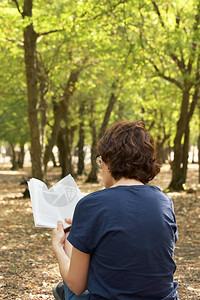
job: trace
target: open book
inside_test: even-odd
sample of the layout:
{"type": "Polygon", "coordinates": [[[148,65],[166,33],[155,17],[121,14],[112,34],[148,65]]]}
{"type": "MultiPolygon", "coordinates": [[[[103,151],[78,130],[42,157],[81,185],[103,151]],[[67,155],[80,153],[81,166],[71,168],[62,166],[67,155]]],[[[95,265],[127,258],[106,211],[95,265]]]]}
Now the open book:
{"type": "Polygon", "coordinates": [[[57,221],[60,220],[63,222],[64,228],[71,226],[65,222],[65,218],[72,218],[76,204],[83,196],[81,193],[72,176],[69,174],[49,189],[47,187],[45,183],[37,179],[33,178],[28,181],[28,185],[31,199],[34,221],[36,227],[57,228],[57,221]]]}

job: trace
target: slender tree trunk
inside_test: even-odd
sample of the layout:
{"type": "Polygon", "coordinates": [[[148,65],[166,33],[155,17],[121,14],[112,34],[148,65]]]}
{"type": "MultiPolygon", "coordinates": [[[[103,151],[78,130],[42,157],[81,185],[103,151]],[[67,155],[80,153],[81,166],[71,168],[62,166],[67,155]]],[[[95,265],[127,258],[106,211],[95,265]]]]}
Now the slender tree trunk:
{"type": "MultiPolygon", "coordinates": [[[[100,139],[104,134],[107,128],[110,118],[112,112],[114,108],[115,104],[117,101],[117,97],[113,91],[110,96],[108,104],[104,117],[102,124],[102,125],[99,132],[98,139],[100,139]]],[[[115,84],[113,84],[113,89],[115,86],[115,84]]]]}
{"type": "Polygon", "coordinates": [[[177,128],[176,135],[174,141],[174,159],[172,163],[172,179],[170,184],[169,187],[170,190],[177,190],[175,191],[183,190],[183,185],[184,181],[182,169],[182,138],[184,134],[186,125],[188,107],[189,103],[189,93],[190,89],[187,89],[183,91],[183,95],[181,111],[180,117],[177,123],[177,128]]]}
{"type": "Polygon", "coordinates": [[[118,111],[117,109],[118,118],[120,121],[123,117],[123,114],[124,106],[122,101],[120,101],[122,100],[118,101],[118,111]]]}
{"type": "Polygon", "coordinates": [[[92,121],[90,125],[91,126],[92,132],[92,138],[91,155],[91,170],[86,181],[87,182],[95,183],[98,182],[97,173],[97,167],[95,159],[97,152],[96,150],[97,142],[96,127],[94,123],[92,121]]]}
{"type": "Polygon", "coordinates": [[[53,152],[52,150],[51,159],[53,163],[53,166],[56,167],[57,167],[57,165],[54,153],[53,152]]]}
{"type": "MultiPolygon", "coordinates": [[[[91,114],[92,116],[90,125],[92,130],[92,138],[91,157],[91,170],[86,181],[87,182],[96,182],[98,181],[97,176],[97,168],[95,160],[96,155],[97,151],[96,149],[97,145],[97,135],[95,123],[93,119],[94,105],[95,104],[92,104],[91,109],[91,114]]],[[[100,139],[103,135],[107,128],[111,114],[114,108],[114,106],[117,100],[117,97],[115,93],[113,92],[111,92],[110,97],[108,103],[107,109],[106,109],[103,121],[98,135],[98,139],[100,139]]],[[[112,89],[116,88],[116,83],[113,83],[112,88],[112,89]]]]}
{"type": "Polygon", "coordinates": [[[84,113],[85,107],[84,103],[80,106],[79,113],[79,117],[80,121],[79,126],[79,134],[78,151],[78,156],[77,173],[78,175],[82,175],[84,170],[84,143],[85,139],[84,124],[84,113]]]}
{"type": "Polygon", "coordinates": [[[186,127],[184,137],[184,141],[182,153],[182,169],[181,167],[182,173],[183,183],[187,182],[186,181],[187,173],[188,163],[188,159],[189,145],[190,135],[190,131],[189,124],[187,124],[186,127]]]}
{"type": "Polygon", "coordinates": [[[67,126],[65,129],[62,129],[59,131],[57,144],[59,151],[59,159],[62,171],[62,178],[69,174],[72,174],[73,177],[74,173],[72,162],[72,151],[73,137],[76,126],[69,128],[68,130],[67,126]]]}
{"type": "Polygon", "coordinates": [[[65,130],[65,142],[66,152],[65,150],[66,156],[66,162],[65,160],[66,166],[66,172],[65,176],[69,174],[72,174],[73,176],[74,171],[73,173],[72,158],[72,142],[73,136],[71,130],[66,127],[65,130]]]}
{"type": "Polygon", "coordinates": [[[80,124],[79,130],[79,134],[78,151],[78,168],[77,173],[78,175],[82,175],[84,171],[85,164],[84,161],[85,157],[84,152],[84,143],[85,137],[84,128],[84,124],[82,121],[80,124]]]}
{"type": "Polygon", "coordinates": [[[91,115],[90,124],[92,137],[91,154],[91,170],[86,181],[87,182],[95,183],[98,182],[97,173],[97,166],[95,160],[96,155],[97,153],[96,149],[97,145],[97,138],[96,125],[94,119],[94,103],[92,103],[91,106],[91,115]]]}
{"type": "Polygon", "coordinates": [[[59,161],[61,168],[62,171],[61,176],[62,178],[66,176],[67,173],[66,168],[66,152],[64,133],[61,129],[58,134],[57,144],[59,152],[59,161]]]}
{"type": "Polygon", "coordinates": [[[156,144],[156,148],[157,152],[156,158],[157,162],[161,165],[165,162],[164,145],[164,144],[166,141],[170,136],[170,135],[165,134],[163,138],[162,138],[159,136],[158,136],[156,144]]]}
{"type": "Polygon", "coordinates": [[[20,152],[18,154],[18,164],[19,168],[23,168],[24,160],[25,153],[24,148],[24,144],[22,145],[20,145],[20,152]]]}
{"type": "Polygon", "coordinates": [[[12,165],[11,170],[17,170],[19,169],[18,160],[18,152],[15,151],[15,145],[11,144],[10,144],[12,156],[11,159],[12,165]]]}
{"type": "Polygon", "coordinates": [[[39,118],[40,122],[39,124],[40,134],[41,152],[42,158],[41,156],[41,161],[43,161],[44,154],[45,148],[46,131],[47,119],[47,103],[46,94],[48,90],[48,84],[47,79],[41,66],[41,62],[37,59],[37,76],[39,83],[40,100],[39,107],[39,118]]]}
{"type": "Polygon", "coordinates": [[[78,163],[77,167],[78,167],[77,173],[78,175],[82,175],[84,171],[84,165],[85,167],[84,160],[85,157],[84,152],[84,142],[85,138],[84,127],[84,122],[81,122],[79,125],[79,134],[78,151],[78,163]]]}
{"type": "MultiPolygon", "coordinates": [[[[31,149],[32,171],[32,176],[39,179],[43,179],[42,169],[41,164],[41,152],[40,139],[38,117],[38,112],[37,108],[38,102],[37,74],[36,67],[36,43],[37,35],[33,28],[33,24],[29,24],[24,30],[24,49],[25,57],[26,75],[27,83],[28,105],[28,116],[30,129],[31,149]]],[[[23,13],[24,17],[32,17],[32,0],[24,0],[24,11],[23,13]]]]}
{"type": "MultiPolygon", "coordinates": [[[[192,102],[191,102],[189,111],[187,115],[187,119],[186,122],[184,139],[183,150],[183,155],[182,160],[183,166],[182,168],[184,184],[186,181],[187,176],[188,158],[189,146],[190,128],[190,122],[192,117],[198,100],[199,94],[199,90],[200,86],[199,81],[199,68],[197,67],[196,80],[195,89],[193,93],[192,102]]],[[[199,65],[199,61],[198,59],[197,65],[198,67],[199,65]]]]}
{"type": "Polygon", "coordinates": [[[71,71],[66,87],[64,92],[63,99],[60,103],[58,108],[55,113],[55,119],[52,130],[52,133],[47,146],[45,150],[44,159],[44,167],[46,173],[47,166],[53,147],[56,143],[60,127],[60,123],[66,114],[67,116],[69,101],[71,96],[72,96],[75,89],[75,85],[78,79],[79,74],[81,70],[77,70],[75,71],[71,71]]]}
{"type": "Polygon", "coordinates": [[[199,129],[198,144],[198,159],[199,173],[198,183],[200,184],[200,102],[199,104],[198,110],[199,116],[199,129]]]}
{"type": "Polygon", "coordinates": [[[199,133],[198,142],[198,158],[199,172],[199,176],[198,181],[200,185],[200,135],[199,133]]]}

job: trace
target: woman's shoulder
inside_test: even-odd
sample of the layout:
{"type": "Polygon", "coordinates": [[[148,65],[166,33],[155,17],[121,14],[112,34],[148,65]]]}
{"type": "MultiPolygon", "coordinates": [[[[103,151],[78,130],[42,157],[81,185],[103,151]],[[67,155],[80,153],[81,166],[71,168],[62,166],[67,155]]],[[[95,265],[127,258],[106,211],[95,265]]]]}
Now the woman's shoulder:
{"type": "Polygon", "coordinates": [[[106,189],[99,190],[88,194],[83,197],[83,198],[79,200],[78,205],[81,206],[96,206],[104,204],[109,202],[111,201],[106,201],[113,199],[118,191],[117,191],[113,188],[104,188],[106,189]]]}
{"type": "Polygon", "coordinates": [[[79,202],[82,201],[82,202],[86,201],[86,202],[91,200],[98,199],[104,197],[108,194],[109,194],[109,190],[108,192],[109,189],[101,189],[103,190],[99,190],[88,194],[83,197],[79,202]]]}

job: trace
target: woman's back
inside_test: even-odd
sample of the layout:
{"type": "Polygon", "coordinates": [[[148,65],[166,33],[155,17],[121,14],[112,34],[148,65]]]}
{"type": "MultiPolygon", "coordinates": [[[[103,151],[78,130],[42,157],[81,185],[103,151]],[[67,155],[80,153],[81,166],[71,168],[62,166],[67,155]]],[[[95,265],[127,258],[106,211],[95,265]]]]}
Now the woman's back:
{"type": "Polygon", "coordinates": [[[175,299],[175,290],[178,286],[173,281],[173,274],[176,268],[173,258],[174,246],[176,238],[176,224],[173,209],[172,201],[156,187],[148,185],[134,185],[130,186],[119,186],[96,192],[85,197],[78,204],[74,216],[72,229],[68,238],[75,248],[86,253],[90,253],[91,256],[87,287],[91,295],[91,299],[119,299],[123,300],[130,299],[175,299]]]}

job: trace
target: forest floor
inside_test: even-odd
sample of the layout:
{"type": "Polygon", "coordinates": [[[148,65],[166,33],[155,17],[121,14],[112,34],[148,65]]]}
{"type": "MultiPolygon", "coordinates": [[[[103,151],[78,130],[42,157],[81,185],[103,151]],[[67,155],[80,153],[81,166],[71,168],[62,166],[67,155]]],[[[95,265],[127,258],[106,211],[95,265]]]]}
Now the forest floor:
{"type": "MultiPolygon", "coordinates": [[[[51,249],[51,230],[45,229],[39,229],[34,227],[30,199],[23,199],[22,194],[25,189],[25,185],[19,184],[23,181],[28,179],[30,175],[30,167],[26,166],[23,170],[15,171],[11,171],[9,163],[0,163],[0,224],[1,228],[0,237],[1,242],[0,249],[0,299],[13,299],[17,300],[40,299],[54,299],[52,295],[52,289],[61,279],[55,259],[51,249]]],[[[198,180],[198,168],[195,164],[189,166],[188,175],[188,179],[186,185],[189,190],[179,193],[169,193],[169,197],[173,198],[178,227],[179,240],[176,245],[175,256],[175,260],[177,264],[177,270],[175,274],[175,279],[179,284],[179,294],[180,300],[187,299],[191,299],[195,300],[200,299],[200,185],[197,184],[198,180]]],[[[161,172],[150,184],[154,184],[163,189],[168,186],[171,176],[171,172],[168,165],[164,165],[161,172]]],[[[102,183],[96,184],[84,184],[84,178],[78,178],[77,182],[80,188],[83,193],[88,193],[102,188],[102,183]]],[[[60,179],[60,169],[56,168],[50,167],[47,178],[47,182],[52,185],[60,179]]]]}

